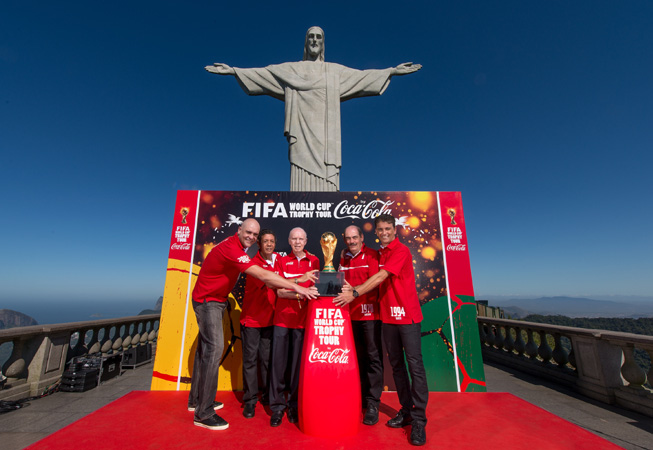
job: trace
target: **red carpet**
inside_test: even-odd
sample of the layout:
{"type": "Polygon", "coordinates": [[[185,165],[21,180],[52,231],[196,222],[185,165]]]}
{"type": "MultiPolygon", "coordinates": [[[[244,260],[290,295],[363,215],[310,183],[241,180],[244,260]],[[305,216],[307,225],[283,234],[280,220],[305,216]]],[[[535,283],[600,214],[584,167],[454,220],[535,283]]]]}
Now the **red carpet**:
{"type": "MultiPolygon", "coordinates": [[[[243,419],[238,394],[229,392],[220,392],[217,399],[225,403],[225,407],[218,413],[230,423],[229,429],[222,431],[210,431],[193,425],[193,413],[186,410],[187,392],[133,391],[99,410],[32,445],[29,449],[110,449],[122,450],[126,448],[151,449],[170,448],[196,450],[204,448],[235,449],[273,448],[294,449],[357,449],[409,447],[408,436],[410,428],[392,429],[385,426],[385,421],[397,412],[399,404],[395,393],[383,393],[379,424],[371,427],[362,425],[355,437],[337,439],[317,438],[304,435],[297,426],[284,421],[280,428],[269,427],[269,410],[257,405],[255,419],[243,419]]],[[[499,448],[503,450],[518,449],[585,449],[592,450],[621,448],[577,426],[507,393],[431,393],[427,410],[427,442],[424,448],[457,449],[499,448]]]]}

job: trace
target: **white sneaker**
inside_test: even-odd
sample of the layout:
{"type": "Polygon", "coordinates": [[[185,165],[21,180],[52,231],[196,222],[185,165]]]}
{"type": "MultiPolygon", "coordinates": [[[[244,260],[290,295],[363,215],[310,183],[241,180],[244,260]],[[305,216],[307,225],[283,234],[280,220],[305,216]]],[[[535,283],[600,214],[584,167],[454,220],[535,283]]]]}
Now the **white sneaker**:
{"type": "MultiPolygon", "coordinates": [[[[215,401],[213,404],[213,409],[217,411],[218,410],[222,409],[224,406],[225,405],[221,402],[219,402],[215,401]]],[[[194,406],[188,406],[188,411],[195,411],[196,407],[194,406]]]]}

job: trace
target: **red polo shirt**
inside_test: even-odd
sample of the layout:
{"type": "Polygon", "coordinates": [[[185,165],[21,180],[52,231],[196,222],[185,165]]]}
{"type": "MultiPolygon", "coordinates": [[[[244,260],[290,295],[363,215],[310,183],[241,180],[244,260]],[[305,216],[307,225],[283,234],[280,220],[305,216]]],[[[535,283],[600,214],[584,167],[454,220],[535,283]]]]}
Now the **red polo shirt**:
{"type": "MultiPolygon", "coordinates": [[[[290,299],[278,297],[275,309],[273,325],[287,328],[304,329],[306,317],[308,307],[305,300],[290,299]]],[[[280,257],[280,264],[283,275],[288,279],[296,278],[312,270],[319,270],[319,259],[304,249],[305,256],[299,260],[294,254],[280,257]]],[[[309,281],[299,284],[305,287],[309,287],[314,284],[309,281]]]]}
{"type": "Polygon", "coordinates": [[[389,272],[390,276],[383,281],[379,288],[381,311],[381,319],[383,323],[394,324],[409,324],[422,322],[423,317],[416,289],[414,270],[410,250],[396,238],[385,247],[379,249],[379,267],[389,272]]]}
{"type": "MultiPolygon", "coordinates": [[[[264,327],[271,326],[273,322],[274,309],[277,296],[275,288],[268,288],[264,282],[252,276],[248,276],[246,281],[245,290],[243,301],[243,307],[240,319],[240,323],[248,327],[264,327]]],[[[275,273],[281,276],[281,268],[279,264],[279,256],[276,252],[272,254],[272,261],[265,260],[258,251],[256,255],[253,259],[253,262],[264,269],[275,273]]]]}
{"type": "MultiPolygon", "coordinates": [[[[340,262],[339,271],[344,272],[346,281],[354,287],[364,283],[366,280],[379,271],[379,266],[378,253],[374,250],[367,247],[363,244],[360,251],[354,256],[349,250],[344,255],[340,262]]],[[[353,302],[349,304],[351,320],[379,320],[378,288],[376,288],[371,291],[354,299],[353,302]]]]}
{"type": "Polygon", "coordinates": [[[193,300],[198,302],[211,301],[225,302],[238,279],[240,274],[253,265],[251,258],[245,253],[245,249],[242,245],[236,234],[218,243],[209,253],[201,267],[198,278],[192,293],[193,300]]]}

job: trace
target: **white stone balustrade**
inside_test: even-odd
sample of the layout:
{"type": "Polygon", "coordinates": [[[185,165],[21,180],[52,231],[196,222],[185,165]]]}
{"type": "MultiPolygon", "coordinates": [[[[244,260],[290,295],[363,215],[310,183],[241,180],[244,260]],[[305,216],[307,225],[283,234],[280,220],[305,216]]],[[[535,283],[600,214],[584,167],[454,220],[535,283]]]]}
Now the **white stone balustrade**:
{"type": "Polygon", "coordinates": [[[566,385],[587,396],[609,404],[614,404],[653,417],[653,391],[644,385],[653,378],[653,368],[646,373],[637,363],[634,356],[634,349],[644,350],[653,361],[653,336],[588,329],[486,317],[478,317],[478,322],[484,360],[497,362],[503,365],[566,385]]]}
{"type": "MultiPolygon", "coordinates": [[[[569,327],[479,316],[478,323],[484,361],[490,361],[563,384],[587,396],[609,404],[614,404],[653,417],[653,392],[645,386],[647,381],[653,380],[653,368],[646,371],[635,362],[634,349],[647,351],[649,358],[653,361],[653,336],[569,327]]],[[[160,314],[115,319],[16,328],[0,331],[0,344],[13,343],[13,349],[10,357],[2,367],[2,373],[9,378],[0,393],[0,400],[14,400],[39,394],[48,386],[60,379],[66,363],[76,356],[99,352],[107,353],[125,350],[143,343],[156,343],[160,314]]]]}
{"type": "Polygon", "coordinates": [[[2,373],[7,379],[0,391],[0,400],[16,400],[27,397],[40,395],[43,390],[60,379],[66,364],[74,357],[101,352],[105,354],[123,351],[143,343],[155,343],[158,333],[160,314],[138,316],[92,321],[22,327],[0,330],[0,346],[13,345],[9,359],[2,366],[2,373]]]}

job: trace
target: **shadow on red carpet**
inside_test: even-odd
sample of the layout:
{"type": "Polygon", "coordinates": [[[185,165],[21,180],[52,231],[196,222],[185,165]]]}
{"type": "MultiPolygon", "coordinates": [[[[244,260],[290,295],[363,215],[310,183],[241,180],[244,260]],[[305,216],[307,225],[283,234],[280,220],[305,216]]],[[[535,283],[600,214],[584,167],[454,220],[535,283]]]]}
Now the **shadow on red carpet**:
{"type": "MultiPolygon", "coordinates": [[[[32,450],[93,448],[106,450],[131,448],[146,449],[186,449],[217,448],[221,450],[262,448],[305,449],[359,449],[409,447],[410,426],[400,429],[390,429],[384,423],[397,413],[399,405],[396,393],[383,393],[380,420],[376,426],[361,425],[357,436],[345,438],[319,438],[304,435],[297,425],[288,423],[285,416],[282,425],[276,428],[269,427],[270,411],[258,404],[254,419],[245,419],[236,393],[219,391],[217,399],[226,405],[218,413],[230,423],[229,429],[222,431],[211,431],[193,425],[193,413],[186,410],[187,392],[153,391],[133,391],[108,405],[28,447],[32,450]]],[[[596,450],[621,448],[577,426],[508,393],[431,393],[427,409],[427,444],[422,448],[458,449],[500,448],[504,450],[517,449],[581,449],[596,450]]]]}

